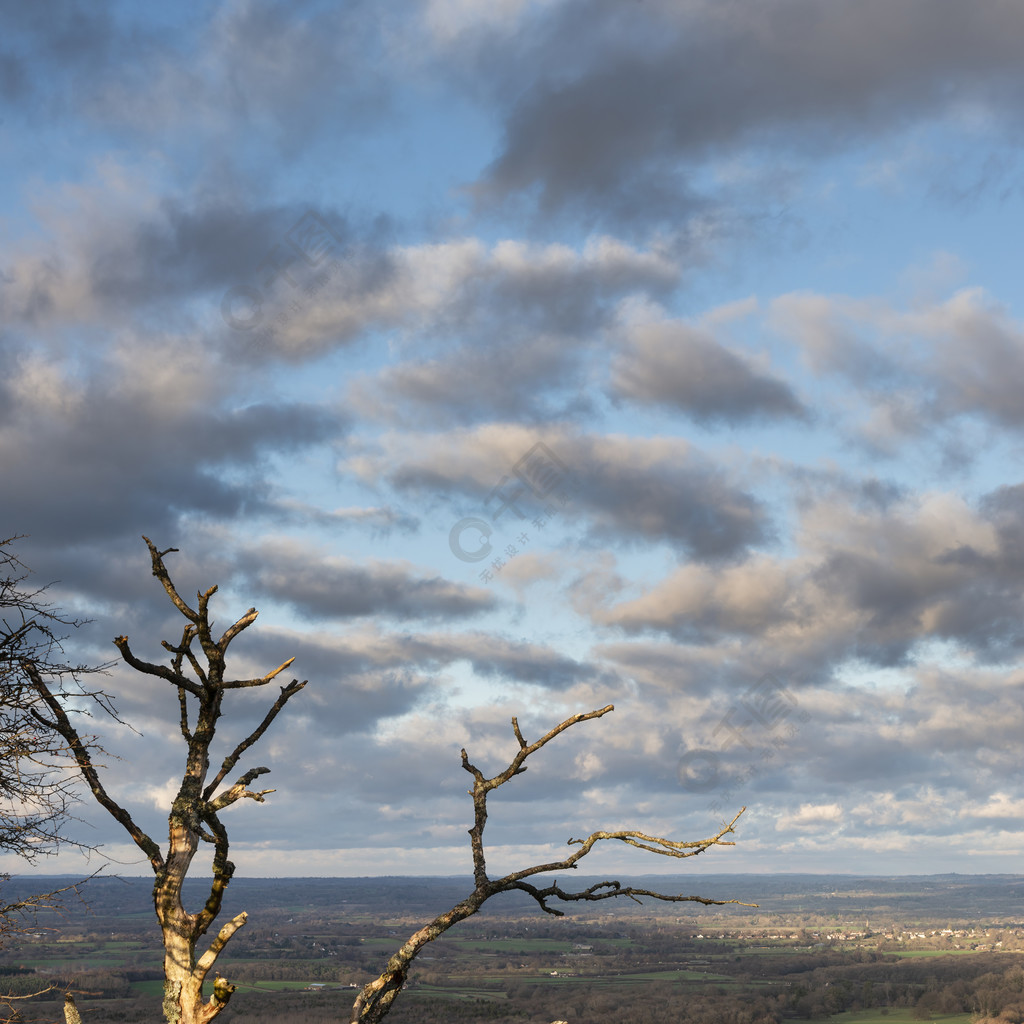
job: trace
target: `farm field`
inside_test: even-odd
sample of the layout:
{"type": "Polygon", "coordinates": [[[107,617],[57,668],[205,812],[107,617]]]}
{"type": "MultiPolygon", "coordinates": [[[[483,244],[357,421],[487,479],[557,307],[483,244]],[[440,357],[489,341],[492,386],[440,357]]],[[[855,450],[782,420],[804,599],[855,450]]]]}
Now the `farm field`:
{"type": "MultiPolygon", "coordinates": [[[[797,901],[831,910],[833,896],[811,896],[792,880],[795,893],[779,892],[780,879],[769,878],[767,906],[739,914],[732,908],[703,908],[686,916],[667,916],[657,905],[547,919],[524,907],[477,915],[424,949],[390,1018],[397,1024],[430,1024],[453,1021],[542,1024],[558,1019],[599,1024],[625,1019],[637,1024],[773,1024],[804,1021],[843,1024],[963,1024],[998,1017],[1024,990],[1024,913],[953,920],[940,914],[942,882],[935,882],[934,907],[918,888],[919,913],[901,920],[873,906],[856,905],[851,915],[777,909],[797,901]]],[[[243,878],[231,894],[251,910],[251,918],[218,963],[237,991],[222,1021],[336,1021],[405,937],[461,890],[456,880],[356,880],[278,880],[270,887],[243,878]]],[[[35,1020],[60,1019],[57,995],[66,985],[78,990],[85,1019],[96,1024],[154,1020],[162,993],[161,950],[146,905],[145,881],[106,879],[91,892],[88,907],[70,906],[64,915],[38,920],[0,949],[0,986],[12,995],[54,985],[54,994],[32,1006],[35,1020]]],[[[749,891],[755,884],[748,876],[732,886],[749,891]]],[[[860,904],[878,897],[861,894],[860,904]]]]}

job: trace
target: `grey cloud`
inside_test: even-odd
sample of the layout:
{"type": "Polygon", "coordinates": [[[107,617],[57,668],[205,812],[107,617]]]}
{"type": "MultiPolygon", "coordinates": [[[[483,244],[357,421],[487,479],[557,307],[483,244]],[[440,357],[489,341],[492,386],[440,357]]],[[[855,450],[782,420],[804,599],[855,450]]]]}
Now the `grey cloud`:
{"type": "Polygon", "coordinates": [[[749,668],[738,664],[727,656],[718,656],[708,651],[673,643],[659,643],[651,641],[628,642],[613,642],[600,644],[594,650],[601,658],[613,663],[618,671],[641,684],[647,694],[685,694],[688,699],[702,699],[717,691],[727,691],[738,688],[742,682],[748,682],[749,668]]]}
{"type": "Polygon", "coordinates": [[[389,506],[355,507],[324,509],[295,500],[282,498],[268,503],[267,512],[274,510],[276,520],[281,523],[296,523],[313,524],[334,530],[340,527],[369,531],[373,537],[387,536],[392,533],[411,534],[417,533],[421,526],[420,518],[401,508],[389,506]]]}
{"type": "Polygon", "coordinates": [[[391,276],[387,258],[380,246],[380,225],[357,225],[336,211],[312,206],[255,204],[246,207],[229,198],[197,201],[171,197],[163,202],[160,215],[119,234],[114,230],[105,238],[90,237],[90,255],[80,254],[88,264],[91,287],[103,304],[133,307],[158,301],[213,293],[212,303],[217,309],[228,289],[254,287],[269,298],[276,293],[288,300],[299,296],[306,305],[312,302],[301,289],[308,274],[301,255],[289,240],[295,227],[306,218],[312,217],[330,233],[332,251],[342,263],[342,275],[348,287],[366,296],[386,286],[391,276]]]}
{"type": "MultiPolygon", "coordinates": [[[[741,557],[751,546],[771,540],[775,533],[763,503],[687,442],[679,439],[589,435],[559,437],[546,433],[550,448],[565,465],[572,479],[571,501],[561,513],[566,522],[582,514],[590,542],[601,544],[611,540],[668,542],[692,559],[714,561],[741,557]]],[[[536,440],[523,433],[517,449],[482,436],[476,441],[471,434],[440,436],[427,454],[414,450],[380,469],[399,490],[470,494],[479,498],[486,514],[501,516],[498,502],[518,488],[527,518],[539,514],[545,503],[532,500],[517,480],[507,483],[512,466],[536,440]],[[505,473],[506,487],[497,494],[491,495],[505,473]]]]}
{"type": "MultiPolygon", "coordinates": [[[[1015,672],[1008,679],[1000,669],[954,671],[921,667],[908,670],[912,684],[904,690],[836,685],[802,702],[811,708],[811,718],[790,743],[793,768],[820,782],[822,795],[844,796],[853,788],[891,794],[896,804],[909,796],[913,804],[915,790],[928,787],[952,806],[959,806],[965,811],[991,793],[992,782],[1013,773],[1016,738],[1024,722],[1020,701],[1021,680],[1015,672]],[[894,787],[893,780],[905,780],[894,787]]],[[[941,831],[950,826],[946,821],[934,824],[941,831]]]]}
{"type": "Polygon", "coordinates": [[[492,609],[496,601],[487,591],[454,583],[437,576],[422,576],[405,564],[376,562],[364,565],[346,560],[325,560],[320,556],[293,546],[266,545],[257,552],[251,550],[240,558],[239,569],[251,585],[275,600],[282,601],[319,620],[379,615],[401,619],[433,620],[477,615],[492,609]]]}
{"type": "Polygon", "coordinates": [[[438,271],[436,265],[453,268],[451,284],[440,300],[422,308],[411,307],[401,315],[417,343],[417,360],[397,363],[353,386],[353,402],[372,415],[404,423],[476,422],[521,417],[533,421],[576,418],[594,410],[587,388],[595,359],[601,359],[601,336],[615,321],[618,303],[626,296],[664,297],[678,284],[678,262],[660,248],[635,249],[609,237],[590,238],[578,251],[567,247],[530,247],[504,240],[486,251],[479,243],[448,243],[429,262],[430,250],[414,250],[405,273],[390,283],[398,291],[415,292],[438,271]],[[418,354],[433,342],[432,359],[418,354]]]}
{"type": "Polygon", "coordinates": [[[0,54],[0,96],[10,102],[16,102],[22,99],[28,90],[28,75],[24,60],[16,55],[8,54],[0,54]]]}
{"type": "MultiPolygon", "coordinates": [[[[177,198],[163,202],[160,220],[138,225],[129,237],[109,239],[107,252],[101,252],[93,259],[90,274],[96,293],[105,301],[128,301],[132,304],[162,296],[187,294],[222,288],[249,280],[263,263],[272,259],[274,247],[281,245],[286,233],[306,211],[298,208],[259,206],[245,208],[226,202],[210,202],[200,206],[189,204],[177,198]]],[[[332,229],[339,235],[348,234],[345,225],[332,216],[332,229]]]]}
{"type": "Polygon", "coordinates": [[[795,340],[815,373],[843,377],[858,388],[857,401],[868,412],[856,429],[859,440],[874,449],[891,453],[910,438],[926,434],[941,441],[948,464],[966,465],[973,455],[966,431],[975,426],[1022,430],[1024,419],[1013,383],[1024,373],[1021,325],[979,287],[960,290],[945,300],[900,311],[880,302],[853,300],[845,296],[785,295],[773,302],[771,319],[777,329],[795,340]]]}
{"type": "Polygon", "coordinates": [[[773,630],[790,626],[800,619],[799,575],[755,556],[740,565],[714,571],[705,566],[681,565],[668,580],[650,590],[645,596],[607,608],[597,608],[591,613],[595,620],[635,633],[651,629],[663,630],[682,643],[708,644],[732,636],[741,636],[751,641],[773,630]]]}
{"type": "Polygon", "coordinates": [[[566,248],[532,250],[506,242],[493,249],[489,263],[475,268],[461,283],[452,305],[454,319],[462,324],[468,318],[479,318],[483,311],[497,322],[505,321],[516,333],[538,331],[585,337],[608,323],[615,302],[623,295],[641,293],[657,298],[672,293],[680,278],[678,263],[663,252],[628,249],[612,238],[591,238],[579,254],[566,248]]]}
{"type": "Polygon", "coordinates": [[[184,4],[185,22],[157,24],[130,6],[60,0],[45,7],[4,3],[4,22],[10,33],[0,57],[7,69],[8,96],[26,103],[27,112],[43,109],[51,116],[85,115],[94,126],[116,133],[122,129],[147,133],[182,128],[187,118],[193,133],[220,149],[242,137],[251,143],[253,121],[262,122],[271,141],[291,152],[311,144],[326,123],[336,131],[366,124],[388,106],[389,83],[380,70],[383,63],[379,20],[369,6],[358,1],[322,11],[311,4],[259,0],[244,4],[184,4]]]}
{"type": "Polygon", "coordinates": [[[503,149],[478,187],[485,196],[533,192],[545,212],[584,204],[589,213],[619,209],[629,215],[665,209],[666,192],[685,199],[689,171],[703,159],[738,144],[806,147],[812,138],[818,146],[841,147],[857,136],[901,129],[910,121],[943,116],[964,102],[977,101],[1011,119],[1018,116],[1022,83],[1017,53],[1024,29],[1024,12],[1004,0],[987,0],[968,9],[948,0],[912,0],[895,6],[882,0],[835,7],[812,0],[777,0],[759,5],[648,5],[644,8],[578,2],[559,6],[523,43],[537,65],[549,69],[517,99],[508,116],[503,149]]]}
{"type": "Polygon", "coordinates": [[[807,411],[789,386],[781,379],[756,367],[750,360],[725,347],[713,337],[681,322],[647,325],[633,329],[631,341],[613,362],[610,386],[613,394],[640,403],[668,406],[688,414],[699,423],[739,423],[751,421],[808,417],[807,411]]]}
{"type": "MultiPolygon", "coordinates": [[[[319,671],[312,671],[318,659],[310,657],[310,644],[302,643],[288,648],[289,656],[294,654],[302,667],[302,677],[310,680],[300,702],[290,709],[293,719],[299,715],[301,727],[310,744],[295,760],[309,758],[313,743],[329,750],[339,737],[373,731],[381,721],[409,713],[426,698],[432,677],[410,666],[342,674],[335,658],[319,671]]],[[[332,789],[337,782],[326,774],[315,789],[332,789]]],[[[310,788],[308,781],[303,788],[310,788]]]]}
{"type": "Polygon", "coordinates": [[[6,37],[0,53],[0,66],[6,68],[0,82],[3,98],[24,103],[37,90],[48,89],[54,77],[67,74],[80,82],[109,60],[119,34],[116,30],[111,5],[105,0],[85,4],[72,0],[55,0],[45,6],[19,3],[15,0],[7,0],[0,7],[6,37]]]}
{"type": "Polygon", "coordinates": [[[1015,383],[1024,375],[1023,332],[1019,323],[1014,322],[1000,309],[976,293],[966,292],[954,297],[942,309],[945,338],[939,349],[939,365],[936,369],[936,400],[929,411],[936,422],[956,414],[979,414],[996,425],[1017,430],[1024,428],[1024,413],[1015,383]]]}
{"type": "Polygon", "coordinates": [[[892,391],[915,387],[917,383],[913,374],[892,351],[883,351],[866,336],[871,310],[866,305],[822,295],[797,293],[779,296],[772,304],[770,319],[776,328],[792,337],[798,342],[809,365],[818,373],[836,373],[865,388],[892,391]]]}
{"type": "Polygon", "coordinates": [[[976,508],[934,498],[906,496],[894,505],[891,494],[879,506],[871,489],[856,508],[843,492],[803,501],[803,551],[795,557],[777,560],[758,555],[712,573],[704,566],[682,565],[641,597],[590,610],[593,620],[632,632],[663,631],[682,642],[708,644],[733,636],[770,644],[774,634],[784,650],[798,642],[803,654],[835,665],[852,658],[883,667],[910,665],[923,641],[939,639],[967,647],[980,664],[1014,660],[1024,648],[1024,600],[1021,596],[1024,571],[1020,537],[1024,534],[1024,506],[1014,488],[1003,488],[983,498],[976,508]]]}
{"type": "Polygon", "coordinates": [[[479,636],[465,646],[457,656],[468,658],[474,672],[482,676],[502,678],[510,682],[535,684],[556,690],[563,690],[596,674],[594,668],[543,646],[526,642],[512,642],[493,637],[479,636]]]}
{"type": "Polygon", "coordinates": [[[4,465],[5,513],[11,522],[22,523],[39,539],[70,545],[151,531],[170,536],[182,514],[197,514],[229,520],[243,512],[257,513],[265,501],[258,463],[268,453],[294,451],[344,432],[345,425],[319,407],[296,404],[255,405],[233,412],[218,407],[191,409],[190,403],[170,413],[153,409],[153,395],[118,395],[101,385],[99,373],[78,401],[68,401],[72,411],[33,408],[30,401],[22,395],[17,418],[19,430],[0,445],[0,457],[4,465]],[[247,466],[246,479],[236,479],[226,470],[247,466]]]}
{"type": "Polygon", "coordinates": [[[358,632],[331,646],[299,638],[303,673],[333,678],[354,675],[366,677],[390,674],[406,669],[420,675],[434,673],[464,660],[480,676],[499,678],[509,682],[538,685],[553,690],[563,690],[577,682],[598,677],[601,671],[597,666],[572,659],[547,646],[522,640],[514,641],[498,635],[475,632],[462,633],[425,631],[415,634],[382,632],[368,635],[358,632]]]}
{"type": "Polygon", "coordinates": [[[820,749],[812,759],[813,770],[821,786],[822,796],[848,794],[855,783],[859,788],[889,790],[895,780],[908,777],[937,779],[937,772],[941,767],[934,752],[907,749],[898,739],[877,736],[878,718],[871,716],[869,725],[856,733],[857,742],[853,743],[854,736],[850,730],[844,729],[841,740],[838,730],[829,729],[829,744],[819,744],[820,749]]]}
{"type": "MultiPolygon", "coordinates": [[[[307,145],[327,126],[337,133],[376,119],[389,108],[389,83],[381,70],[385,63],[378,11],[363,0],[318,9],[317,5],[264,0],[226,9],[225,15],[213,19],[211,49],[225,83],[229,84],[227,99],[243,125],[253,117],[268,117],[281,145],[292,152],[307,145]]],[[[221,82],[207,82],[205,101],[215,103],[221,82]]]]}
{"type": "Polygon", "coordinates": [[[202,297],[227,336],[240,333],[251,348],[253,339],[247,332],[231,332],[220,316],[222,302],[232,289],[253,288],[264,294],[271,308],[283,297],[316,305],[302,290],[310,273],[292,237],[299,222],[321,224],[342,267],[341,277],[349,288],[368,295],[385,286],[389,278],[388,260],[381,244],[382,225],[351,221],[332,209],[255,201],[250,205],[237,195],[165,197],[157,210],[133,211],[130,199],[123,203],[91,184],[83,189],[71,216],[52,223],[46,250],[11,254],[8,273],[0,273],[0,302],[10,325],[22,320],[35,325],[51,320],[57,311],[79,323],[93,306],[101,319],[159,311],[165,318],[169,307],[202,297]]]}
{"type": "Polygon", "coordinates": [[[803,509],[811,508],[815,503],[827,499],[842,502],[861,511],[883,513],[895,508],[902,501],[910,497],[907,487],[893,480],[873,475],[853,475],[833,466],[825,469],[816,466],[810,467],[798,464],[787,464],[780,467],[781,472],[794,488],[797,507],[803,509]]]}
{"type": "Polygon", "coordinates": [[[440,359],[427,362],[408,362],[383,370],[374,381],[375,398],[357,390],[355,401],[358,408],[397,423],[470,423],[520,419],[536,421],[575,418],[593,410],[593,401],[572,387],[584,371],[585,350],[568,339],[549,337],[526,339],[497,335],[494,339],[462,347],[440,359]]]}
{"type": "Polygon", "coordinates": [[[1024,483],[999,487],[983,496],[980,505],[981,510],[985,517],[992,522],[999,535],[1001,553],[1004,561],[1000,564],[1006,564],[1017,569],[1024,567],[1024,483]]]}
{"type": "Polygon", "coordinates": [[[624,449],[620,458],[609,458],[595,439],[589,446],[590,462],[578,468],[582,480],[581,499],[591,518],[590,528],[596,538],[637,538],[666,540],[693,559],[713,561],[737,557],[751,547],[770,540],[774,534],[766,511],[761,501],[731,481],[726,473],[695,455],[681,458],[664,458],[645,465],[633,462],[624,449]]]}
{"type": "Polygon", "coordinates": [[[1024,519],[1024,508],[1015,499],[1014,488],[1003,488],[983,498],[979,505],[980,516],[994,524],[999,544],[995,550],[982,551],[968,543],[956,543],[955,536],[940,550],[928,550],[931,546],[920,536],[902,534],[879,522],[876,551],[869,553],[846,550],[830,554],[819,569],[819,581],[825,591],[848,602],[849,606],[865,616],[862,630],[850,642],[857,654],[882,664],[902,664],[910,657],[919,638],[931,636],[967,645],[982,663],[1015,659],[1024,647],[1024,600],[1021,596],[1024,565],[1018,545],[1024,519]]]}

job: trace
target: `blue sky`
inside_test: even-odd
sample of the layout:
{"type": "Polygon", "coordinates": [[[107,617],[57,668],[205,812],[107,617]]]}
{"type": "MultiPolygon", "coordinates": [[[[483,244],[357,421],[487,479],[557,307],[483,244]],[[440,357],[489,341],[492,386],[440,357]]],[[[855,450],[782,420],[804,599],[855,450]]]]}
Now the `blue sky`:
{"type": "MultiPolygon", "coordinates": [[[[185,592],[220,583],[220,617],[262,610],[238,652],[240,674],[296,656],[295,671],[310,682],[261,745],[277,794],[230,814],[234,858],[244,876],[468,872],[468,802],[458,750],[498,770],[514,753],[513,714],[532,737],[572,714],[615,703],[616,714],[574,729],[497,799],[489,828],[496,866],[519,867],[589,829],[630,827],[683,840],[703,837],[746,804],[737,845],[690,862],[694,871],[1017,872],[1024,831],[1018,743],[1022,730],[1024,315],[1019,296],[1024,10],[1011,1],[643,0],[423,0],[419,2],[123,4],[4,4],[0,65],[0,459],[4,532],[62,606],[93,619],[73,637],[76,657],[99,663],[122,632],[153,659],[178,629],[150,573],[140,533],[180,550],[169,566],[185,592]]],[[[108,683],[137,734],[102,723],[111,787],[157,836],[181,756],[174,694],[116,667],[108,683]]],[[[78,829],[130,874],[145,867],[112,825],[84,803],[78,829]]],[[[678,863],[610,849],[591,856],[588,872],[676,870],[678,863]]],[[[261,712],[250,694],[225,721],[225,745],[261,712]]],[[[77,870],[70,852],[42,869],[77,870]]]]}

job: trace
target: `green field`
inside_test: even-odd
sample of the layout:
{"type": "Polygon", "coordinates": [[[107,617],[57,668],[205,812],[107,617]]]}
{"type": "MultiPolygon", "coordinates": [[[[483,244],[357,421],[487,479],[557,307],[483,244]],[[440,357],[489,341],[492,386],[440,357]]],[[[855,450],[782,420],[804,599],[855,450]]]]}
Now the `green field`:
{"type": "MultiPolygon", "coordinates": [[[[446,940],[456,946],[458,950],[508,955],[517,952],[549,952],[556,953],[571,952],[573,944],[563,939],[535,939],[521,938],[479,939],[452,937],[446,940]]],[[[628,940],[619,940],[628,946],[628,940]]]]}

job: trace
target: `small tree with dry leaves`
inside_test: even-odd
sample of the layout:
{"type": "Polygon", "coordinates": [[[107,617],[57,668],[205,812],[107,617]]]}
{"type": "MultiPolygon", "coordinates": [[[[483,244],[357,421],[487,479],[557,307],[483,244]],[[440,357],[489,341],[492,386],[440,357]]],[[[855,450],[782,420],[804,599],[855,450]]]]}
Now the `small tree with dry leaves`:
{"type": "Polygon", "coordinates": [[[219,977],[208,1000],[204,1000],[203,986],[217,959],[233,935],[247,922],[243,912],[222,925],[204,952],[197,956],[197,946],[217,919],[235,867],[228,858],[229,839],[219,813],[244,798],[262,802],[270,790],[251,790],[252,783],[270,770],[260,766],[244,772],[232,785],[224,782],[243,756],[261,737],[288,701],[307,684],[294,680],[282,688],[258,727],[233,747],[210,780],[211,750],[228,691],[266,686],[292,664],[292,658],[260,678],[232,679],[226,675],[226,653],[233,640],[257,619],[257,611],[251,608],[219,637],[214,637],[208,606],[218,587],[198,593],[194,608],[180,596],[164,564],[164,556],[177,549],[160,550],[146,537],[153,573],[186,621],[179,644],[161,642],[170,655],[170,664],[154,664],[136,657],[125,635],[113,640],[124,662],[141,673],[162,679],[175,689],[180,708],[180,730],[187,748],[183,776],[169,815],[169,832],[166,852],[136,824],[130,813],[110,796],[95,765],[92,746],[81,737],[68,715],[61,693],[54,692],[36,666],[26,660],[25,669],[49,714],[45,724],[64,738],[93,796],[124,828],[149,861],[156,876],[152,895],[164,945],[164,1015],[170,1024],[206,1024],[224,1010],[235,988],[219,977]],[[213,845],[212,883],[204,906],[196,913],[187,912],[182,899],[183,884],[201,842],[213,845]]]}
{"type": "Polygon", "coordinates": [[[461,750],[462,766],[473,778],[474,823],[470,831],[475,887],[465,899],[415,932],[390,959],[384,971],[358,993],[351,1014],[352,1024],[375,1024],[386,1016],[406,982],[410,966],[422,949],[457,923],[475,914],[489,898],[504,892],[523,891],[533,898],[544,912],[558,917],[565,913],[549,902],[593,902],[624,897],[640,902],[639,896],[669,902],[696,902],[708,905],[737,904],[740,900],[715,900],[693,895],[672,895],[624,885],[615,880],[603,881],[580,890],[564,889],[555,882],[542,886],[526,880],[538,875],[574,869],[603,840],[617,841],[654,853],[679,859],[695,856],[712,847],[736,845],[724,838],[735,831],[734,827],[744,808],[712,837],[695,841],[676,841],[633,830],[595,831],[583,839],[568,839],[568,845],[579,848],[561,860],[539,864],[493,879],[488,876],[483,836],[488,816],[487,795],[527,770],[526,759],[573,725],[602,717],[615,709],[612,705],[568,718],[533,743],[525,741],[516,718],[512,718],[512,729],[520,748],[506,768],[490,779],[470,761],[465,749],[461,750]]]}
{"type": "MultiPolygon", "coordinates": [[[[14,553],[13,546],[21,537],[0,540],[0,850],[34,861],[69,842],[64,833],[75,796],[67,771],[67,748],[62,736],[46,727],[38,717],[39,697],[26,676],[24,662],[32,663],[36,675],[47,679],[51,688],[79,697],[102,698],[100,691],[87,692],[82,685],[83,677],[100,669],[66,664],[62,647],[66,629],[82,625],[82,621],[66,617],[46,599],[47,586],[32,585],[31,572],[14,553]]],[[[0,910],[0,936],[11,913],[19,908],[17,903],[0,910]]],[[[52,903],[49,894],[32,898],[46,904],[52,903]]]]}
{"type": "MultiPolygon", "coordinates": [[[[80,620],[67,617],[47,599],[48,585],[33,585],[31,571],[13,551],[19,535],[0,540],[0,850],[18,855],[31,863],[67,845],[83,847],[64,833],[76,798],[67,769],[68,751],[64,738],[50,728],[41,713],[40,698],[26,671],[27,662],[36,678],[45,678],[53,691],[110,707],[102,691],[85,689],[84,678],[104,668],[67,664],[62,646],[68,630],[85,624],[80,620]]],[[[82,881],[47,892],[0,898],[0,944],[8,936],[34,926],[37,914],[60,910],[70,894],[82,898],[82,881]]],[[[54,989],[52,985],[32,994],[0,993],[0,1024],[23,1019],[16,1004],[54,989]]],[[[0,882],[9,882],[9,875],[2,874],[0,882]]]]}

